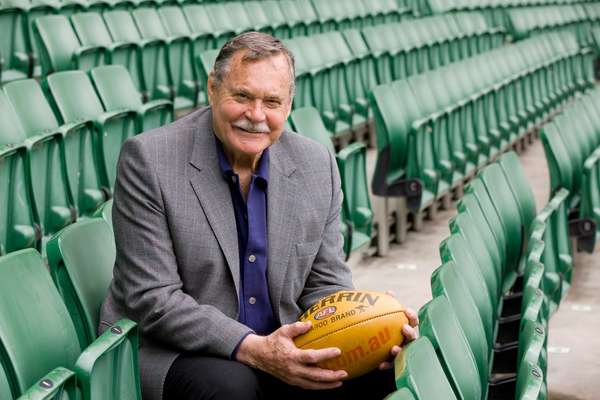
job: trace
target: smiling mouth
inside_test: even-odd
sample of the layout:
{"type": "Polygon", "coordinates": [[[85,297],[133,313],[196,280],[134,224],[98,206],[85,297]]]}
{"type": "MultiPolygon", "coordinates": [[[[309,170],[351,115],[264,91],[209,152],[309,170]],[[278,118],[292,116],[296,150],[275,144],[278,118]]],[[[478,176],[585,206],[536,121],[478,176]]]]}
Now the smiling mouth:
{"type": "Polygon", "coordinates": [[[267,134],[269,132],[263,132],[257,131],[247,130],[243,128],[238,126],[234,126],[236,129],[248,134],[259,135],[263,134],[267,134]]]}

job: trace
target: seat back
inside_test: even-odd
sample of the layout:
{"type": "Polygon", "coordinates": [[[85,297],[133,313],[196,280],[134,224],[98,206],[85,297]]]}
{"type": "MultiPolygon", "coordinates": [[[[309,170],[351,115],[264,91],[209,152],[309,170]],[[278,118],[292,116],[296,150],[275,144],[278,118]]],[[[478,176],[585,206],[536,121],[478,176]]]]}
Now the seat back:
{"type": "Polygon", "coordinates": [[[408,388],[413,392],[417,400],[458,400],[451,386],[446,377],[430,341],[427,337],[423,336],[408,344],[396,358],[395,363],[396,384],[397,388],[408,388]]]}
{"type": "Polygon", "coordinates": [[[73,367],[80,351],[76,333],[65,306],[56,289],[40,255],[37,251],[29,249],[12,253],[0,259],[0,314],[7,323],[0,324],[0,355],[3,365],[11,365],[15,388],[20,395],[49,371],[58,366],[73,367]]]}
{"type": "Polygon", "coordinates": [[[95,68],[89,72],[97,92],[103,105],[105,110],[112,111],[122,109],[131,109],[136,110],[142,106],[142,100],[127,69],[120,65],[108,65],[95,68]]]}
{"type": "Polygon", "coordinates": [[[76,223],[64,229],[50,240],[47,246],[48,260],[52,277],[66,305],[75,326],[82,350],[96,338],[96,333],[99,322],[99,313],[111,280],[116,253],[115,245],[112,231],[105,220],[98,218],[94,218],[76,223]]]}
{"type": "Polygon", "coordinates": [[[328,148],[333,153],[335,153],[334,147],[331,138],[331,133],[327,130],[317,109],[313,107],[296,108],[290,115],[290,118],[294,126],[297,133],[314,140],[328,148]]]}
{"type": "Polygon", "coordinates": [[[110,46],[113,42],[109,32],[100,14],[93,12],[76,13],[70,17],[72,25],[82,45],[106,46],[110,46]]]}

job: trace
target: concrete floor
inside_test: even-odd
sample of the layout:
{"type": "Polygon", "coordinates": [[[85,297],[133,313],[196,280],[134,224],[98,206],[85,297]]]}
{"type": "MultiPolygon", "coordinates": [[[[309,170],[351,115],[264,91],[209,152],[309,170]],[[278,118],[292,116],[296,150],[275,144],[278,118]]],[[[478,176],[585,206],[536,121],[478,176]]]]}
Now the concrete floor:
{"type": "MultiPolygon", "coordinates": [[[[550,400],[600,400],[600,318],[600,244],[594,254],[575,254],[575,268],[571,290],[550,322],[548,347],[549,357],[548,383],[550,400]]],[[[449,219],[456,213],[455,209],[440,211],[434,221],[425,221],[423,231],[409,233],[407,241],[403,245],[392,244],[389,254],[384,257],[366,257],[353,268],[354,281],[357,288],[385,291],[393,290],[404,305],[417,310],[431,298],[429,279],[433,270],[440,265],[438,249],[440,243],[449,233],[447,225],[449,219]]],[[[541,142],[537,140],[521,156],[526,175],[532,185],[539,211],[547,201],[549,193],[549,178],[541,142]]],[[[374,154],[369,154],[369,167],[372,167],[374,154]]]]}

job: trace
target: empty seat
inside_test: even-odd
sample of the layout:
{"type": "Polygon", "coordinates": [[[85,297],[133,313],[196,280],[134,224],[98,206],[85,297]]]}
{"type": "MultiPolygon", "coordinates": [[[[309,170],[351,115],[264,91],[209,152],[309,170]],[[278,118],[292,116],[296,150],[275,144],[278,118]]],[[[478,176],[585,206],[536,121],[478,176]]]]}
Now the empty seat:
{"type": "Polygon", "coordinates": [[[111,199],[103,204],[96,212],[94,215],[95,217],[102,218],[111,228],[112,230],[112,214],[113,200],[111,199]]]}
{"type": "Polygon", "coordinates": [[[47,251],[51,275],[64,301],[73,322],[81,348],[85,348],[95,340],[99,321],[100,309],[111,281],[116,252],[113,233],[107,222],[99,217],[75,223],[62,231],[48,242],[47,251]]]}
{"type": "Polygon", "coordinates": [[[408,344],[403,350],[395,359],[396,386],[399,388],[409,388],[414,394],[416,399],[421,400],[458,400],[454,393],[437,358],[434,348],[428,338],[423,336],[408,344]]]}
{"type": "Polygon", "coordinates": [[[106,49],[106,64],[117,64],[122,65],[127,68],[138,90],[143,92],[144,88],[144,84],[138,56],[138,48],[136,42],[114,42],[104,21],[99,13],[86,12],[74,14],[69,18],[82,45],[87,46],[98,46],[106,49]]]}
{"type": "Polygon", "coordinates": [[[421,335],[426,336],[430,340],[438,355],[443,368],[457,397],[463,399],[482,399],[482,392],[486,389],[481,387],[480,375],[476,363],[461,326],[448,300],[443,296],[438,296],[431,300],[420,309],[419,314],[420,325],[419,326],[421,335]]]}
{"type": "Polygon", "coordinates": [[[4,61],[1,70],[2,70],[0,83],[6,82],[17,79],[22,79],[30,76],[33,71],[33,59],[31,55],[31,51],[28,47],[28,35],[26,23],[27,13],[29,6],[27,1],[23,0],[15,0],[8,2],[3,2],[0,8],[0,48],[0,55],[4,61]]]}
{"type": "Polygon", "coordinates": [[[0,312],[7,323],[0,325],[0,344],[3,348],[0,363],[11,370],[8,375],[14,378],[13,392],[18,396],[22,394],[48,372],[60,366],[76,371],[78,388],[84,400],[115,398],[126,400],[136,400],[141,399],[137,366],[137,338],[136,325],[128,320],[121,320],[81,352],[76,333],[66,308],[59,295],[39,253],[32,249],[19,251],[0,258],[0,312]],[[33,292],[37,301],[31,301],[33,292]]]}
{"type": "MultiPolygon", "coordinates": [[[[46,133],[39,132],[39,134],[27,136],[17,117],[16,112],[5,93],[0,90],[0,117],[3,121],[3,127],[0,140],[7,144],[18,145],[25,145],[27,149],[27,155],[25,165],[28,172],[25,178],[30,181],[33,189],[34,210],[38,217],[43,235],[47,237],[57,232],[65,226],[75,220],[77,214],[74,205],[67,177],[66,166],[64,162],[63,139],[61,133],[57,131],[46,133]]],[[[6,88],[12,93],[11,85],[18,82],[13,82],[6,88]]],[[[23,183],[26,188],[30,185],[23,183]]]]}
{"type": "Polygon", "coordinates": [[[136,134],[136,112],[131,110],[105,111],[100,100],[97,96],[91,81],[87,74],[82,71],[67,71],[53,74],[47,78],[46,84],[55,102],[57,110],[65,122],[74,123],[84,120],[92,121],[95,129],[95,158],[100,172],[101,182],[108,188],[112,188],[116,175],[116,166],[122,143],[128,138],[136,134]]]}
{"type": "Polygon", "coordinates": [[[43,16],[34,21],[34,35],[38,45],[38,49],[40,53],[40,61],[42,69],[42,74],[46,76],[55,72],[77,69],[86,70],[105,63],[105,48],[100,46],[95,46],[89,45],[85,46],[80,43],[67,17],[62,15],[43,16]]]}
{"type": "Polygon", "coordinates": [[[115,112],[124,109],[132,110],[136,112],[136,132],[142,132],[157,128],[173,121],[174,117],[173,103],[169,100],[163,99],[151,100],[142,104],[142,97],[136,88],[127,70],[123,67],[119,65],[112,65],[110,66],[101,66],[93,69],[89,73],[99,97],[106,111],[115,112]]]}
{"type": "MultiPolygon", "coordinates": [[[[103,202],[108,198],[102,185],[100,173],[96,163],[94,129],[92,122],[88,120],[78,120],[71,123],[60,124],[38,82],[32,79],[13,82],[5,86],[4,90],[16,112],[16,116],[28,137],[57,133],[61,135],[64,146],[64,153],[66,172],[74,204],[79,215],[89,215],[103,202]]],[[[81,99],[77,96],[73,96],[72,100],[76,102],[81,99]]]]}

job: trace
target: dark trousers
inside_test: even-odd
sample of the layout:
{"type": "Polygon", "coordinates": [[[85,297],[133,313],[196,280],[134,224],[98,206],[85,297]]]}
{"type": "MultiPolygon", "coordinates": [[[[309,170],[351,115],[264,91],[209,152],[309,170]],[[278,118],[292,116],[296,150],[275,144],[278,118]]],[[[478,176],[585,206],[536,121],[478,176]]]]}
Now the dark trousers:
{"type": "Polygon", "coordinates": [[[315,400],[323,399],[332,400],[338,399],[342,400],[380,400],[395,389],[394,374],[392,369],[384,371],[377,370],[358,378],[344,382],[342,387],[329,390],[305,390],[285,383],[261,371],[256,370],[241,363],[225,359],[194,355],[180,355],[171,366],[165,381],[163,393],[163,399],[168,400],[315,400]]]}

